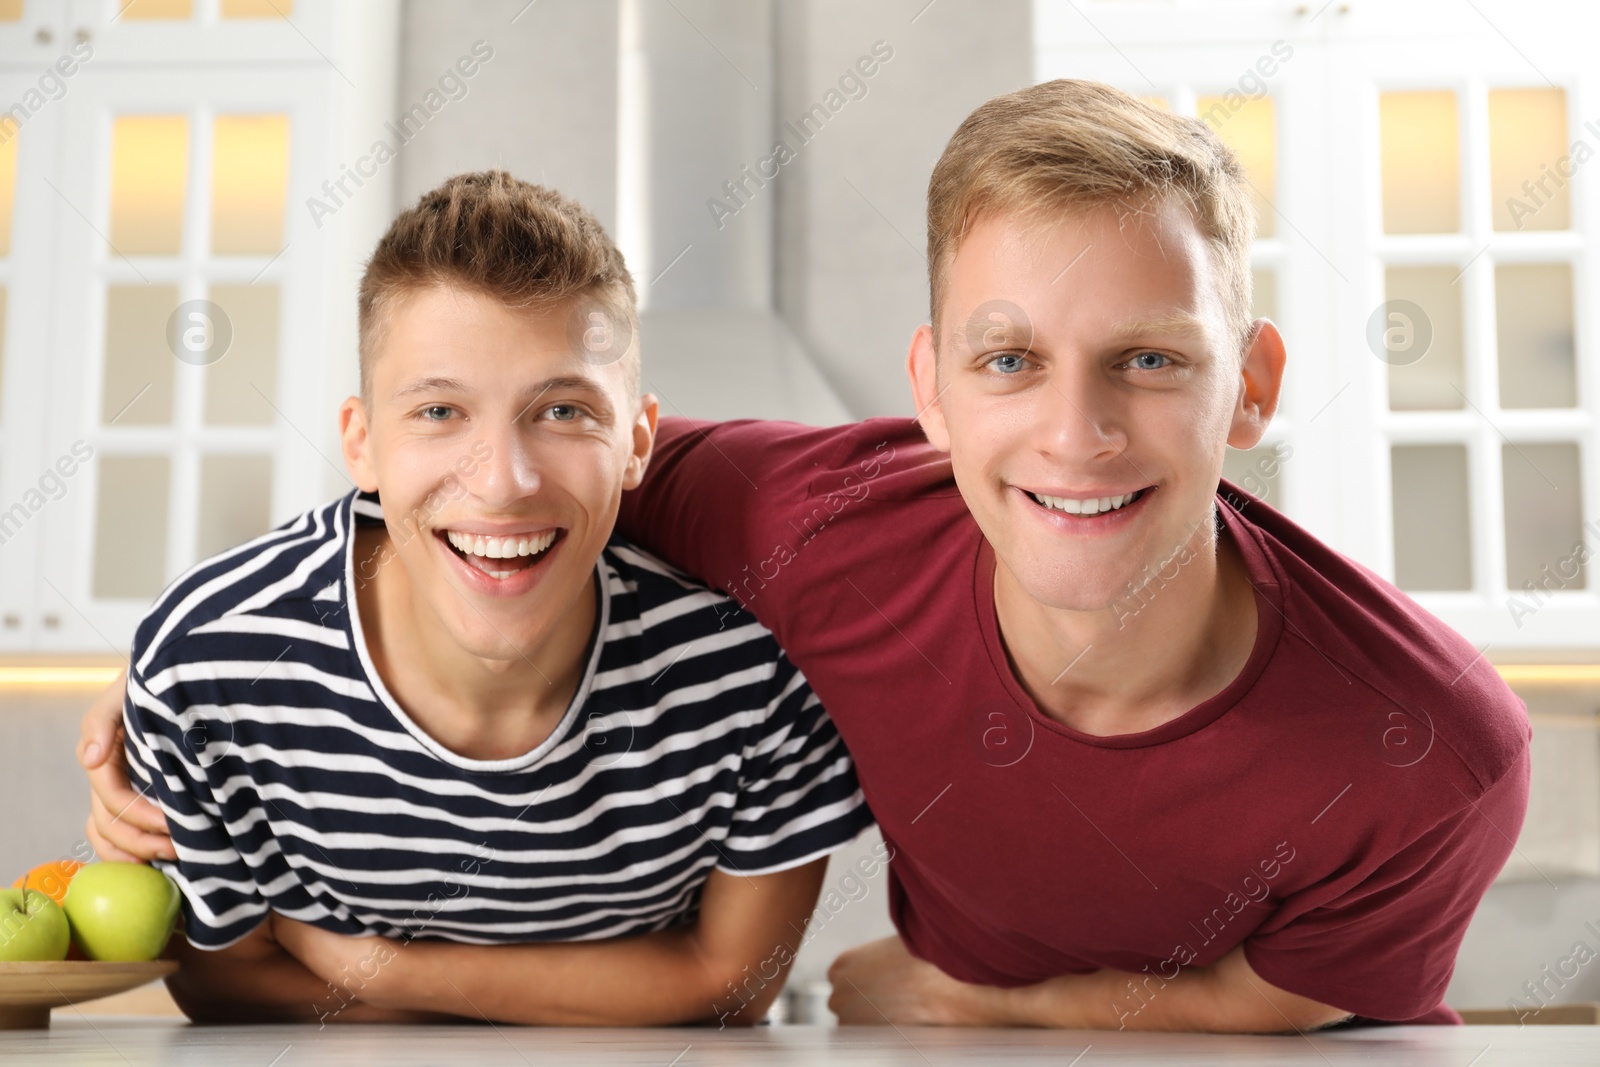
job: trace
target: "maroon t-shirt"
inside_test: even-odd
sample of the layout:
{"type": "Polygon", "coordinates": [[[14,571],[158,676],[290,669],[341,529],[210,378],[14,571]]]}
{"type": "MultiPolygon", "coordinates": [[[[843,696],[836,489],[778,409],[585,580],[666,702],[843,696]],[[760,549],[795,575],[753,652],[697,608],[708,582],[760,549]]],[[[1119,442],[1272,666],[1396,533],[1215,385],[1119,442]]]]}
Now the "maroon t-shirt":
{"type": "Polygon", "coordinates": [[[854,756],[864,792],[893,853],[889,911],[909,950],[957,979],[1006,987],[1110,967],[1142,976],[1118,1007],[1129,1015],[1183,967],[1208,965],[1242,942],[1250,965],[1271,984],[1374,1020],[1460,1021],[1442,1002],[1460,942],[1478,901],[1507,859],[1526,813],[1531,732],[1524,706],[1472,645],[1375,574],[1330,549],[1266,504],[1223,482],[1216,503],[1222,526],[1240,550],[1257,594],[1258,633],[1246,666],[1224,691],[1155,730],[1114,736],[1088,736],[1041,713],[1011,672],[993,605],[994,554],[960,497],[948,462],[909,419],[880,419],[828,429],[769,422],[694,423],[665,419],[645,486],[623,498],[622,533],[734,597],[773,632],[816,690],[854,756]]]}

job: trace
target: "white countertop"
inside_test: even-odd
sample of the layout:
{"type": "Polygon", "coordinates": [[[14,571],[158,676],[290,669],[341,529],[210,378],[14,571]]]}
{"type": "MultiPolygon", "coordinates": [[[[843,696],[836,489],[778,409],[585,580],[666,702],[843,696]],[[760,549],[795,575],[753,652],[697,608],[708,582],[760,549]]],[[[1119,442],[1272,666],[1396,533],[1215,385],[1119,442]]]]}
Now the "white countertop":
{"type": "Polygon", "coordinates": [[[50,1031],[0,1032],[0,1062],[9,1067],[39,1063],[133,1067],[194,1064],[198,1067],[295,1067],[306,1064],[469,1065],[624,1064],[682,1067],[694,1065],[817,1064],[894,1065],[921,1067],[1002,1062],[1015,1067],[1159,1064],[1274,1065],[1476,1067],[1600,1065],[1600,1027],[1579,1026],[1371,1028],[1304,1037],[1261,1037],[875,1027],[764,1027],[746,1030],[682,1029],[540,1029],[468,1024],[454,1027],[333,1025],[324,1029],[308,1026],[197,1027],[180,1020],[81,1015],[58,1019],[50,1031]]]}

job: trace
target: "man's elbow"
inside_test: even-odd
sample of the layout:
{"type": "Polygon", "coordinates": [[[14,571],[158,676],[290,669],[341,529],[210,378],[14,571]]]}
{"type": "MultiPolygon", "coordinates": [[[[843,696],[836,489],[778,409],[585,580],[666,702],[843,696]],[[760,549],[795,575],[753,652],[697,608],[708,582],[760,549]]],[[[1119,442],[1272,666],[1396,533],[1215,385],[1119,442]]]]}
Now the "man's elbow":
{"type": "Polygon", "coordinates": [[[1220,1025],[1205,1028],[1222,1031],[1266,1033],[1301,1033],[1330,1026],[1351,1017],[1350,1011],[1281,988],[1263,978],[1252,968],[1241,945],[1219,960],[1210,970],[1212,985],[1212,1009],[1220,1025]]]}
{"type": "Polygon", "coordinates": [[[1270,999],[1251,993],[1248,999],[1235,999],[1231,1005],[1219,1004],[1211,1017],[1211,1025],[1201,1025],[1196,1029],[1228,1033],[1288,1034],[1309,1032],[1325,1028],[1352,1017],[1352,1012],[1298,996],[1276,996],[1270,999]]]}
{"type": "Polygon", "coordinates": [[[166,978],[166,985],[174,1002],[190,1021],[196,1024],[224,1025],[258,1022],[260,1013],[251,1005],[221,997],[203,981],[195,981],[193,976],[181,970],[166,978]]]}
{"type": "Polygon", "coordinates": [[[750,1026],[761,1022],[782,991],[787,977],[787,966],[780,966],[775,958],[753,964],[746,960],[714,960],[701,956],[698,961],[705,983],[703,996],[709,1010],[705,1016],[722,1028],[734,1026],[750,1026]]]}
{"type": "Polygon", "coordinates": [[[1353,1017],[1353,1013],[1333,1006],[1316,1002],[1308,1001],[1304,1004],[1285,1008],[1281,1020],[1285,1025],[1278,1028],[1279,1032],[1305,1032],[1322,1029],[1344,1021],[1353,1017]]]}

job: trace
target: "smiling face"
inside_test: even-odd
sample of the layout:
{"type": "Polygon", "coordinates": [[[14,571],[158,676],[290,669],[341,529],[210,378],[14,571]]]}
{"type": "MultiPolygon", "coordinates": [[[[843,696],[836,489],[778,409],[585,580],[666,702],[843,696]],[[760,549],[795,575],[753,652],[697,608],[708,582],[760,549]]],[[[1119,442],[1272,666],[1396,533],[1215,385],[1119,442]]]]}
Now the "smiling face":
{"type": "Polygon", "coordinates": [[[1016,585],[1041,605],[1082,612],[1108,609],[1182,547],[1210,542],[1209,524],[1226,444],[1248,448],[1258,441],[1276,404],[1283,359],[1281,339],[1266,320],[1257,323],[1242,361],[1230,331],[1211,250],[1185,207],[1168,199],[1135,216],[1104,206],[1073,211],[1046,225],[1004,215],[983,217],[966,233],[947,271],[936,354],[930,327],[920,328],[908,362],[924,429],[935,446],[950,452],[959,491],[1016,585]]]}
{"type": "Polygon", "coordinates": [[[420,632],[448,638],[476,657],[501,660],[524,656],[543,645],[590,592],[591,572],[612,531],[622,490],[640,483],[653,439],[656,406],[630,389],[627,358],[599,366],[572,350],[567,335],[568,305],[537,312],[513,309],[479,292],[437,285],[405,294],[391,305],[370,369],[370,396],[348,399],[340,415],[346,460],[361,490],[379,492],[389,539],[378,559],[358,565],[358,579],[372,579],[380,568],[402,566],[420,632]]]}

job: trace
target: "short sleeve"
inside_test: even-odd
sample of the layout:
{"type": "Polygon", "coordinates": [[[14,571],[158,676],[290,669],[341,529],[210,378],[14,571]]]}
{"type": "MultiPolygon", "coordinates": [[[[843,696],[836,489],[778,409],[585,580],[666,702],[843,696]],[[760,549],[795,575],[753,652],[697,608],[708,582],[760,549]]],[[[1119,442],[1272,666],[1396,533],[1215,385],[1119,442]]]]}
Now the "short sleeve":
{"type": "Polygon", "coordinates": [[[177,861],[156,861],[155,866],[171,876],[183,894],[184,933],[191,944],[203,949],[224,949],[254,930],[268,914],[267,905],[246,862],[227,831],[223,812],[214,795],[208,772],[217,765],[219,752],[227,744],[227,725],[208,718],[198,709],[174,708],[168,701],[181,699],[181,688],[172,684],[173,671],[157,672],[151,684],[136,671],[130,673],[124,707],[125,747],[131,782],[163,809],[177,854],[177,861]]]}
{"type": "Polygon", "coordinates": [[[1288,897],[1273,917],[1244,944],[1247,961],[1263,979],[1282,989],[1374,1020],[1413,1021],[1439,1007],[1451,978],[1460,944],[1479,902],[1507,860],[1521,828],[1529,793],[1530,756],[1526,747],[1496,783],[1390,858],[1353,886],[1324,901],[1312,902],[1318,886],[1288,897]]]}
{"type": "MultiPolygon", "coordinates": [[[[794,442],[789,425],[739,421],[721,424],[666,417],[660,422],[648,470],[640,487],[622,494],[616,529],[626,537],[717,589],[726,589],[746,560],[763,557],[773,543],[773,530],[804,495],[805,477],[795,461],[806,457],[806,448],[794,442]]],[[[794,427],[808,443],[826,432],[794,427]]]]}
{"type": "Polygon", "coordinates": [[[766,874],[798,866],[842,848],[874,822],[857,781],[852,761],[836,728],[801,673],[779,652],[765,715],[746,750],[740,776],[740,790],[728,834],[721,847],[723,858],[718,869],[741,875],[766,874]]]}

